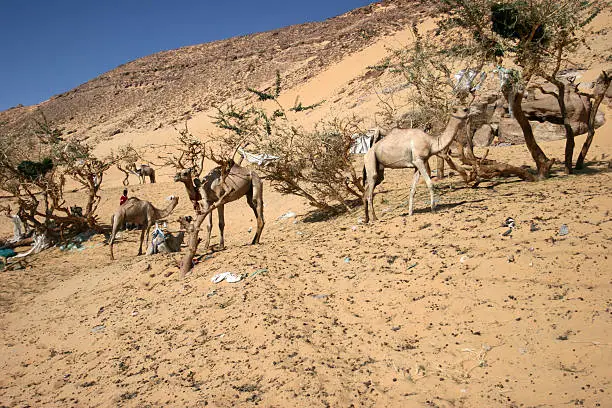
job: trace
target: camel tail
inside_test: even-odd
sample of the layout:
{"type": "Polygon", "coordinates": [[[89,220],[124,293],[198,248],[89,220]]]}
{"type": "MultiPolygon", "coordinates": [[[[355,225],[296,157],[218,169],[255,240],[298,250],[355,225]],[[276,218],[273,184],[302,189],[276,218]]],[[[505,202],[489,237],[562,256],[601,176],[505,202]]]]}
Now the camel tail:
{"type": "Polygon", "coordinates": [[[156,182],[155,173],[156,172],[152,172],[150,176],[150,181],[151,183],[155,183],[156,182]]]}

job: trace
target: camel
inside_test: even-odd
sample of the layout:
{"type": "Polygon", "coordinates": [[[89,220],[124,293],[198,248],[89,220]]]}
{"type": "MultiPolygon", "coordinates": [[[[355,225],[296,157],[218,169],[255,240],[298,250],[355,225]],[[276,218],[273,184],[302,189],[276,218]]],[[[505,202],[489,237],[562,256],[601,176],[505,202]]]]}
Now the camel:
{"type": "Polygon", "coordinates": [[[427,170],[428,159],[432,156],[443,152],[451,143],[462,126],[469,117],[467,108],[457,108],[453,113],[444,132],[437,137],[432,136],[419,129],[393,129],[383,138],[374,142],[364,157],[363,179],[365,190],[363,198],[365,214],[365,222],[369,223],[369,211],[372,215],[372,222],[377,220],[373,205],[373,192],[376,186],[381,183],[384,178],[384,168],[414,168],[414,173],[409,202],[409,214],[413,215],[413,201],[417,183],[421,174],[424,178],[430,193],[431,207],[433,212],[435,208],[433,185],[427,170]]]}
{"type": "Polygon", "coordinates": [[[110,246],[110,258],[114,261],[113,249],[113,245],[117,231],[126,222],[143,225],[141,232],[139,250],[138,255],[142,255],[142,248],[145,231],[146,230],[147,243],[149,239],[150,228],[158,221],[167,217],[174,209],[178,204],[179,198],[171,195],[168,199],[171,203],[164,209],[157,209],[148,201],[142,200],[132,197],[117,209],[111,219],[112,227],[112,231],[109,242],[110,246]]]}
{"type": "MultiPolygon", "coordinates": [[[[221,167],[214,168],[205,176],[201,182],[197,179],[193,179],[193,169],[189,168],[176,173],[174,181],[183,183],[197,213],[201,214],[205,212],[215,203],[219,219],[220,241],[219,247],[224,249],[224,205],[245,196],[248,204],[252,209],[257,220],[257,231],[252,241],[253,245],[258,244],[265,223],[263,213],[263,185],[258,175],[252,171],[234,163],[231,168],[223,183],[221,179],[221,167]]],[[[209,248],[212,225],[212,212],[206,216],[207,236],[205,243],[205,249],[209,248]]]]}
{"type": "Polygon", "coordinates": [[[136,174],[139,178],[139,184],[146,184],[146,177],[149,177],[151,185],[156,182],[155,174],[155,170],[150,166],[146,164],[141,164],[140,168],[136,168],[136,163],[132,163],[127,167],[132,173],[136,174]]]}

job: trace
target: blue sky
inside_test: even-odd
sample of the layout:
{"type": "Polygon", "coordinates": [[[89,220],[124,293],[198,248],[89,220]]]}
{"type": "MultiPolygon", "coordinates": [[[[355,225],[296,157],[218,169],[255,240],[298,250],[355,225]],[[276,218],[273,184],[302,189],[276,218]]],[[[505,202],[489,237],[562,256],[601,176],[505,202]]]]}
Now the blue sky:
{"type": "Polygon", "coordinates": [[[161,51],[307,22],[323,20],[374,2],[374,0],[317,0],[297,1],[287,0],[215,1],[178,0],[172,1],[146,0],[1,0],[0,6],[0,112],[18,104],[29,105],[41,102],[52,96],[69,90],[126,62],[161,51]]]}

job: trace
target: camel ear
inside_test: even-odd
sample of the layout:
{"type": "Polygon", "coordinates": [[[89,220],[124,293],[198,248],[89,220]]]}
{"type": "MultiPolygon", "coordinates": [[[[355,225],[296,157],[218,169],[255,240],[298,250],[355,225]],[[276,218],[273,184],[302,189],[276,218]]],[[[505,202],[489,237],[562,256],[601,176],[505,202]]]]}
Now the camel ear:
{"type": "Polygon", "coordinates": [[[166,199],[170,201],[174,200],[175,196],[173,195],[171,195],[166,199]]]}

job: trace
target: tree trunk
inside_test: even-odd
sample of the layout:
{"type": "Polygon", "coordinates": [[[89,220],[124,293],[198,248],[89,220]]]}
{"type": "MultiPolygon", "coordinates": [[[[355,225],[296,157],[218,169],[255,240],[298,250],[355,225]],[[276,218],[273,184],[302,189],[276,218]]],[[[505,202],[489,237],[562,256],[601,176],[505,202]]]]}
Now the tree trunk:
{"type": "Polygon", "coordinates": [[[584,162],[595,133],[595,121],[598,110],[601,103],[604,98],[612,79],[612,77],[605,72],[603,72],[597,80],[596,90],[594,94],[594,102],[589,100],[591,107],[587,124],[588,130],[588,135],[583,145],[580,153],[576,162],[575,169],[582,169],[584,166],[584,162]]]}
{"type": "Polygon", "coordinates": [[[548,77],[548,80],[557,87],[557,93],[555,96],[558,102],[563,123],[566,135],[566,140],[564,160],[565,172],[567,174],[571,174],[572,170],[573,154],[575,145],[574,134],[572,127],[567,114],[567,108],[565,102],[565,84],[554,77],[548,77]]]}
{"type": "Polygon", "coordinates": [[[200,229],[202,223],[208,214],[218,207],[222,203],[221,199],[208,208],[204,213],[198,215],[194,223],[194,227],[192,233],[190,234],[188,246],[184,257],[182,261],[179,275],[181,279],[185,277],[188,272],[192,269],[193,265],[193,259],[199,243],[199,238],[198,236],[200,229]]]}
{"type": "Polygon", "coordinates": [[[517,91],[512,104],[514,115],[522,130],[528,148],[536,164],[538,173],[538,179],[544,179],[548,177],[551,168],[554,163],[554,159],[548,159],[545,154],[536,142],[531,126],[524,113],[521,106],[524,95],[524,91],[517,91]]]}

